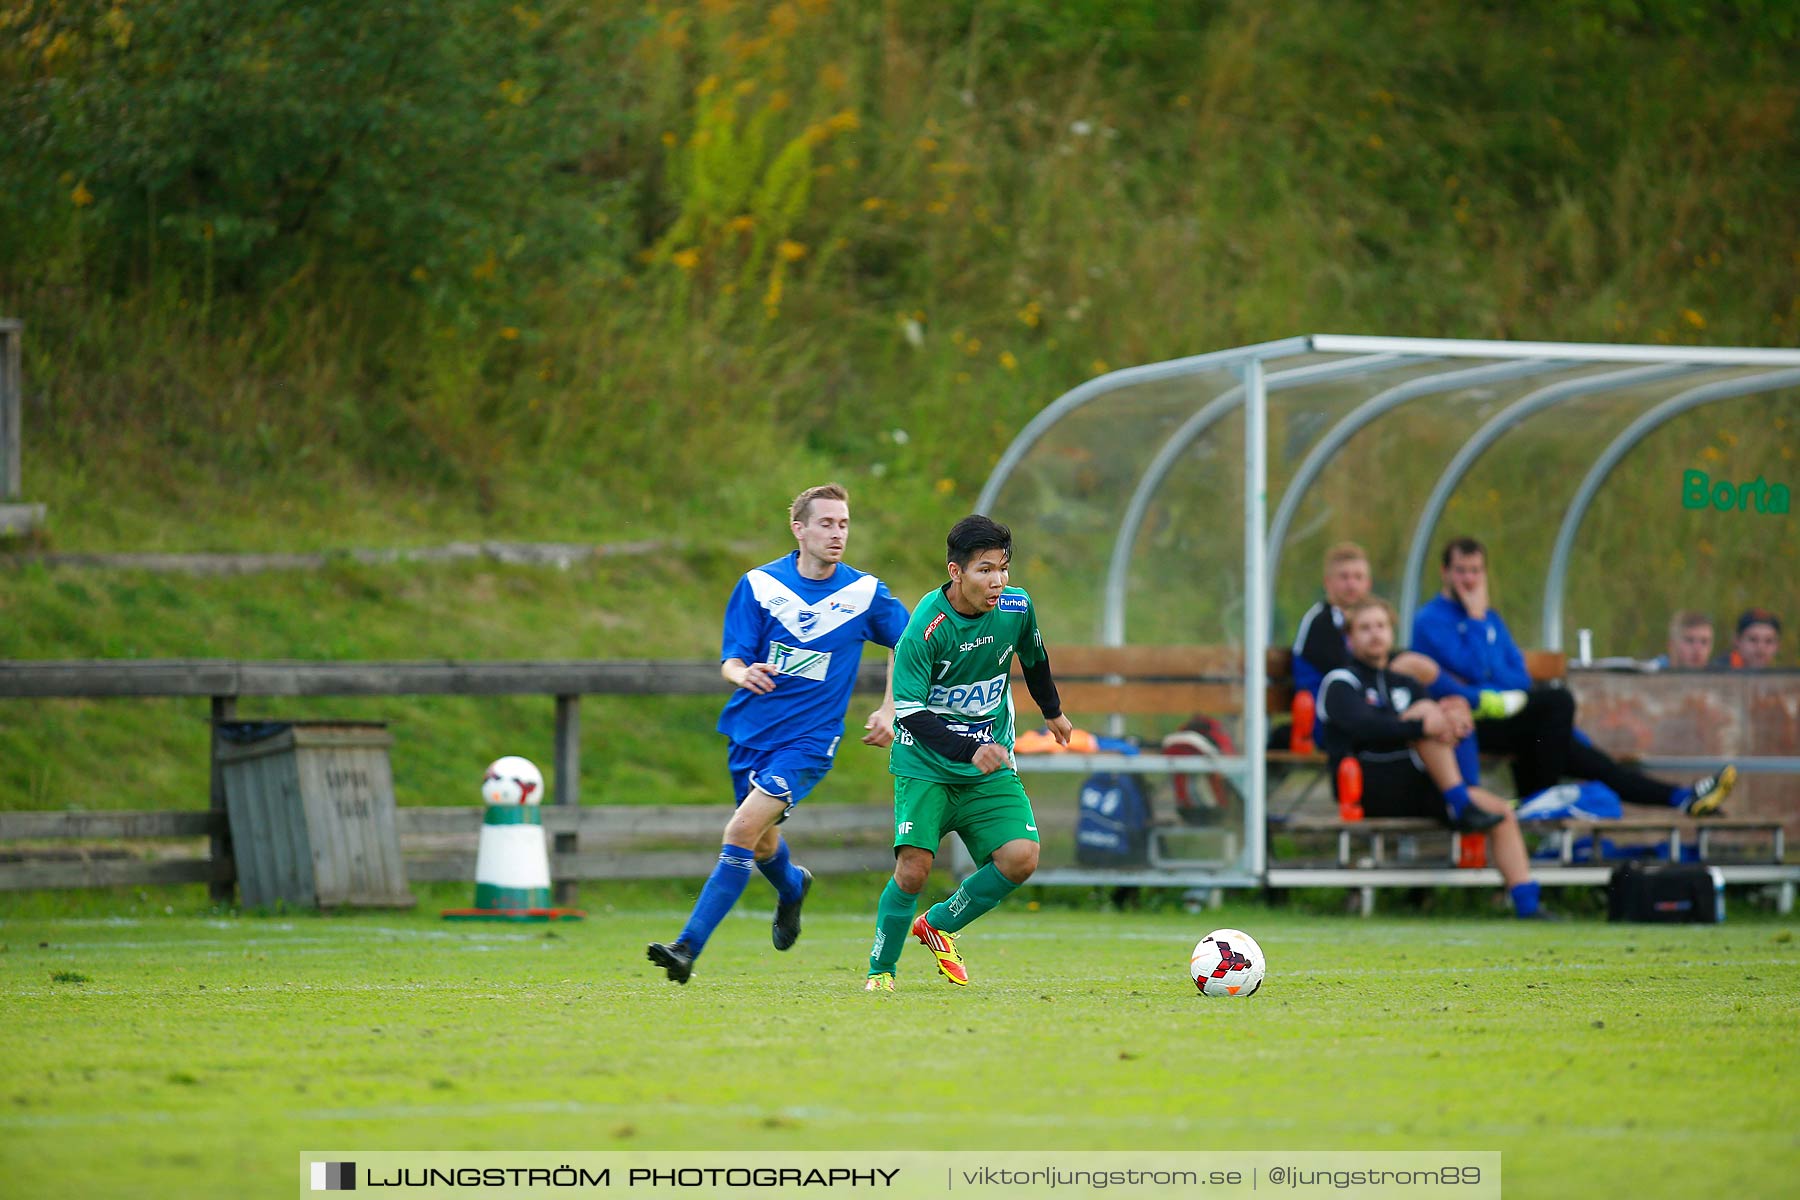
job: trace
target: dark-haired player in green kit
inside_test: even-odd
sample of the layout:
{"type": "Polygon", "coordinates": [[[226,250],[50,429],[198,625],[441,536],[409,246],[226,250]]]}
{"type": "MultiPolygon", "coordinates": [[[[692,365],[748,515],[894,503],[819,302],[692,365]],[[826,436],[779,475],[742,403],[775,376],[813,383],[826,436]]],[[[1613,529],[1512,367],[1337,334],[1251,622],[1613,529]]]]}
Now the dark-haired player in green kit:
{"type": "Polygon", "coordinates": [[[1067,745],[1072,728],[1061,707],[1031,600],[1024,590],[1007,586],[1012,542],[1008,528],[978,514],[958,521],[947,537],[949,582],[920,600],[895,650],[893,679],[897,733],[890,754],[890,772],[895,778],[895,871],[880,897],[866,991],[892,992],[899,955],[909,931],[934,953],[940,971],[952,984],[967,985],[969,976],[954,943],[959,930],[990,910],[1032,875],[1039,861],[1039,839],[1035,817],[1011,757],[1015,736],[1009,671],[1016,655],[1032,696],[1058,742],[1067,745]],[[942,835],[956,831],[979,866],[950,898],[915,918],[916,899],[926,883],[942,835]]]}

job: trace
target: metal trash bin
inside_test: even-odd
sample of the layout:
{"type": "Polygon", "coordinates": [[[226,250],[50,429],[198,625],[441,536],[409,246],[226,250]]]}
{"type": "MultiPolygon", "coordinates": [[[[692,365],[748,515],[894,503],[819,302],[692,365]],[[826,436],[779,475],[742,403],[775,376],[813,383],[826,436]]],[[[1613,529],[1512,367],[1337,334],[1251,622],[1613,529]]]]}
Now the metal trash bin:
{"type": "Polygon", "coordinates": [[[393,741],[384,724],[322,721],[220,721],[218,755],[224,786],[241,902],[245,907],[411,907],[416,901],[408,890],[398,840],[389,750],[393,741]]]}

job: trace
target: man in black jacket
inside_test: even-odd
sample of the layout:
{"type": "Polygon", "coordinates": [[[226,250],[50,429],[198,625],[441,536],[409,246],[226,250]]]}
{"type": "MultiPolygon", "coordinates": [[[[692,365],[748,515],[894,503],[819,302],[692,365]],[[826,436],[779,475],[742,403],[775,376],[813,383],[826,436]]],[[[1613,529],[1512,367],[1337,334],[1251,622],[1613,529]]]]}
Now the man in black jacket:
{"type": "Polygon", "coordinates": [[[1386,601],[1371,597],[1347,607],[1345,623],[1352,664],[1329,671],[1322,681],[1318,701],[1319,741],[1330,760],[1334,782],[1342,759],[1356,757],[1364,775],[1364,812],[1371,817],[1428,817],[1465,832],[1487,832],[1492,838],[1495,859],[1519,918],[1541,918],[1538,885],[1528,877],[1528,858],[1516,816],[1508,802],[1482,788],[1466,785],[1457,764],[1454,746],[1469,733],[1471,718],[1464,712],[1448,712],[1426,697],[1426,687],[1413,677],[1386,669],[1393,644],[1394,613],[1386,601]]]}

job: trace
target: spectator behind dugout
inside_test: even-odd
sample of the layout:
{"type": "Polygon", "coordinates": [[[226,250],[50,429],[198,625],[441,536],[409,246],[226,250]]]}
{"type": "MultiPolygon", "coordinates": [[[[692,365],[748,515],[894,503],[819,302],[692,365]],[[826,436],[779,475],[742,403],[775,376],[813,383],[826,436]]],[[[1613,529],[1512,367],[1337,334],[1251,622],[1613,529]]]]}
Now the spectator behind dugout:
{"type": "Polygon", "coordinates": [[[1773,667],[1779,648],[1781,626],[1778,617],[1771,611],[1760,608],[1750,608],[1739,616],[1731,651],[1718,661],[1718,665],[1737,670],[1761,670],[1773,667]]]}
{"type": "Polygon", "coordinates": [[[1650,666],[1657,669],[1704,669],[1709,665],[1714,641],[1713,621],[1708,614],[1694,610],[1683,610],[1674,615],[1669,626],[1667,652],[1651,661],[1650,666]]]}
{"type": "Polygon", "coordinates": [[[1495,860],[1520,918],[1545,917],[1538,904],[1538,885],[1529,879],[1527,857],[1517,818],[1508,802],[1463,780],[1452,747],[1469,733],[1473,723],[1465,707],[1459,718],[1423,696],[1423,683],[1387,667],[1395,617],[1387,602],[1371,596],[1349,606],[1347,616],[1350,661],[1325,675],[1318,702],[1320,741],[1329,758],[1334,787],[1342,760],[1354,757],[1362,767],[1364,812],[1371,817],[1425,817],[1463,831],[1486,831],[1492,836],[1495,860]]]}
{"type": "Polygon", "coordinates": [[[1521,799],[1559,783],[1564,775],[1600,781],[1614,790],[1624,802],[1654,807],[1673,807],[1695,816],[1715,813],[1737,780],[1733,764],[1686,787],[1678,787],[1649,778],[1614,761],[1574,729],[1575,700],[1565,689],[1533,686],[1521,652],[1500,615],[1488,605],[1486,548],[1474,538],[1460,537],[1446,544],[1441,557],[1442,592],[1421,608],[1414,620],[1412,646],[1436,661],[1443,670],[1432,694],[1459,692],[1475,703],[1480,689],[1525,689],[1528,703],[1512,717],[1479,722],[1476,731],[1480,749],[1490,753],[1513,753],[1513,775],[1521,799]]]}

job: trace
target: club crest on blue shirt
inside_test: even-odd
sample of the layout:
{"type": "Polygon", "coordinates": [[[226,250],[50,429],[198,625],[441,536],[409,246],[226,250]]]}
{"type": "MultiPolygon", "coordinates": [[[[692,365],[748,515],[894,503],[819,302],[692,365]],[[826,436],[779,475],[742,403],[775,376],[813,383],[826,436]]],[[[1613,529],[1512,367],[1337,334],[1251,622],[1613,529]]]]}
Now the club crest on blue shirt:
{"type": "Polygon", "coordinates": [[[795,616],[799,631],[803,635],[810,634],[817,623],[819,615],[816,611],[809,609],[802,609],[795,616]]]}

